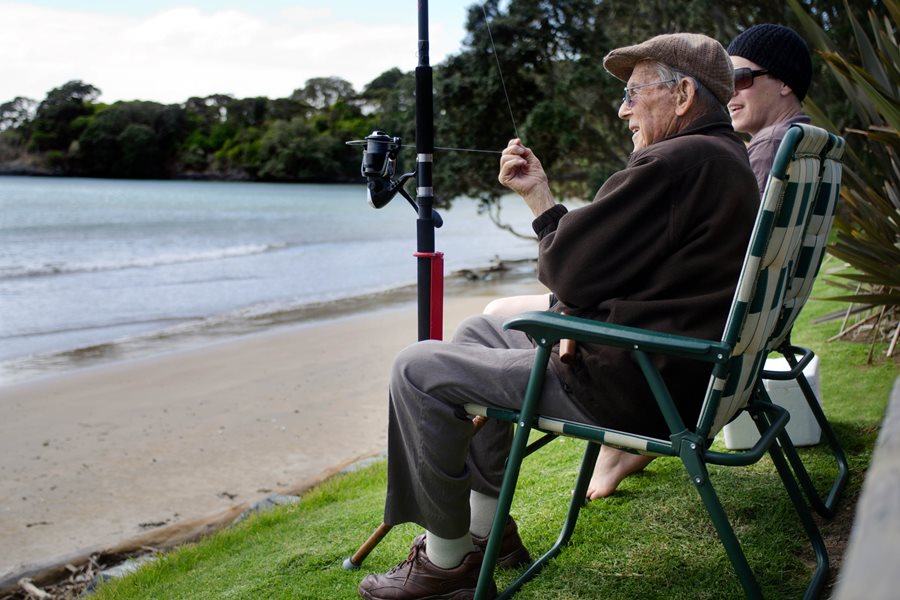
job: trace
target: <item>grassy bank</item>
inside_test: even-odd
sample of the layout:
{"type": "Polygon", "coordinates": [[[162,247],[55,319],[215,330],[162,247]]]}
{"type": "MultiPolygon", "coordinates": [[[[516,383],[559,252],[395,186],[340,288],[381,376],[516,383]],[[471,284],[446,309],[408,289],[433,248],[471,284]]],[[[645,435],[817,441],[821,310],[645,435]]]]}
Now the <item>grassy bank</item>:
{"type": "MultiPolygon", "coordinates": [[[[353,598],[363,573],[385,571],[406,555],[410,539],[420,531],[414,526],[400,526],[390,533],[356,573],[342,570],[341,564],[380,522],[385,485],[384,462],[332,479],[303,497],[299,503],[258,515],[233,528],[165,556],[128,577],[102,586],[95,597],[101,599],[144,598],[353,598]]],[[[517,596],[524,599],[601,598],[743,598],[743,594],[706,514],[679,461],[668,458],[655,460],[645,472],[627,479],[613,497],[593,502],[583,511],[570,547],[517,596]]],[[[853,474],[836,520],[820,524],[832,547],[832,564],[839,563],[848,524],[869,462],[891,386],[898,373],[896,361],[880,359],[872,366],[865,366],[868,345],[825,341],[837,331],[837,322],[812,325],[811,320],[842,305],[813,300],[798,321],[794,342],[815,348],[820,358],[820,377],[825,408],[847,453],[853,474]]],[[[711,475],[768,599],[801,597],[812,560],[794,512],[767,458],[749,469],[711,468],[711,475]]],[[[535,553],[551,546],[564,513],[583,446],[574,440],[559,440],[526,461],[513,509],[527,546],[535,553]]],[[[820,447],[800,450],[809,470],[824,488],[835,471],[828,451],[820,447]]],[[[512,580],[513,572],[498,572],[498,586],[512,580]]]]}

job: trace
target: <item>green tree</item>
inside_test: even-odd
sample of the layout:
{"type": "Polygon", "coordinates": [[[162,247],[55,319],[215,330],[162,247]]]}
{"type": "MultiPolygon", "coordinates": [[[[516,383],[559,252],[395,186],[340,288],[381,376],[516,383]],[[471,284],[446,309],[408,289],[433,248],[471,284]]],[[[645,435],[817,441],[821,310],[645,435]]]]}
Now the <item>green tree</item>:
{"type": "Polygon", "coordinates": [[[75,121],[80,117],[89,115],[93,113],[92,103],[100,96],[100,89],[79,80],[73,80],[49,92],[44,100],[38,105],[35,117],[32,123],[33,131],[30,142],[36,150],[43,151],[51,150],[68,151],[71,143],[77,139],[81,132],[76,123],[84,124],[84,121],[75,121]]]}
{"type": "Polygon", "coordinates": [[[0,104],[0,132],[12,129],[18,129],[30,123],[35,114],[38,103],[34,100],[29,98],[19,96],[10,101],[0,104]]]}
{"type": "Polygon", "coordinates": [[[79,139],[78,148],[78,170],[85,174],[104,177],[153,178],[170,176],[179,135],[178,129],[182,122],[180,107],[163,105],[153,102],[135,101],[131,102],[119,102],[101,111],[89,121],[79,139]]]}
{"type": "Polygon", "coordinates": [[[324,109],[331,106],[340,100],[344,100],[354,97],[356,93],[351,83],[339,77],[321,77],[307,80],[303,88],[299,88],[291,94],[290,99],[303,102],[317,109],[324,109]]]}
{"type": "Polygon", "coordinates": [[[269,110],[269,100],[264,97],[252,97],[254,98],[236,99],[232,99],[225,103],[226,115],[226,122],[238,129],[261,126],[266,120],[269,110]]]}
{"type": "Polygon", "coordinates": [[[264,180],[287,181],[326,181],[325,173],[333,174],[339,171],[340,165],[332,161],[326,147],[329,140],[323,136],[319,136],[311,124],[303,119],[297,118],[288,121],[277,121],[272,124],[263,136],[260,143],[260,162],[259,177],[264,180]]]}
{"type": "Polygon", "coordinates": [[[31,134],[30,125],[38,103],[34,100],[23,97],[17,97],[10,101],[0,104],[0,164],[18,161],[25,155],[25,147],[31,134]]]}
{"type": "Polygon", "coordinates": [[[154,129],[147,125],[139,123],[129,123],[117,137],[121,154],[119,158],[116,176],[131,178],[148,178],[157,177],[164,173],[163,152],[159,144],[159,137],[154,129]]]}
{"type": "Polygon", "coordinates": [[[308,120],[297,116],[289,121],[275,121],[271,123],[259,141],[258,151],[259,165],[258,175],[261,179],[283,181],[357,181],[359,171],[359,152],[345,144],[347,140],[372,127],[372,120],[363,115],[359,107],[339,100],[327,110],[320,111],[308,120]]]}
{"type": "Polygon", "coordinates": [[[231,95],[215,94],[205,97],[190,97],[183,106],[186,128],[178,155],[180,169],[190,174],[205,173],[212,164],[215,154],[234,133],[225,123],[227,119],[227,104],[235,99],[231,95]]]}
{"type": "Polygon", "coordinates": [[[214,153],[213,169],[233,179],[256,179],[259,175],[261,163],[262,130],[256,127],[249,127],[238,130],[237,134],[226,141],[219,150],[214,153]]]}
{"type": "MultiPolygon", "coordinates": [[[[406,140],[413,141],[415,126],[415,76],[413,72],[405,72],[396,67],[381,74],[366,85],[360,95],[363,113],[374,116],[375,127],[406,140]]],[[[359,138],[362,131],[358,131],[354,135],[359,138]]]]}

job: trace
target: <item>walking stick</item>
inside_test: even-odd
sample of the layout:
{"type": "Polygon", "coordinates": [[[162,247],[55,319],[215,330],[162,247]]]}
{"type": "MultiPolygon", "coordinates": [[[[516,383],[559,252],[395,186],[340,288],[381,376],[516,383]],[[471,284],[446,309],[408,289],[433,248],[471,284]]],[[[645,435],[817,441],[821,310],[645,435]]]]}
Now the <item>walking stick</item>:
{"type": "MultiPolygon", "coordinates": [[[[371,552],[384,538],[392,528],[392,526],[382,522],[354,554],[343,561],[342,565],[345,570],[354,570],[359,568],[364,560],[371,552]]],[[[481,416],[476,416],[472,418],[473,428],[473,435],[477,433],[483,427],[488,418],[481,416]]]]}

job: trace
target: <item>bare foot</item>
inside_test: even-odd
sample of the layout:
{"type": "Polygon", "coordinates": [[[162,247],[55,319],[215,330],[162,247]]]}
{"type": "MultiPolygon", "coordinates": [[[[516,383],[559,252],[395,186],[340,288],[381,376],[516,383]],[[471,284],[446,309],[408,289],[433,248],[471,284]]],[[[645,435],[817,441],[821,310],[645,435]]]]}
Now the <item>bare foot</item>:
{"type": "Polygon", "coordinates": [[[611,495],[615,491],[622,480],[629,475],[642,470],[652,461],[654,457],[634,454],[603,445],[594,468],[593,474],[587,490],[586,500],[593,500],[611,495]]]}

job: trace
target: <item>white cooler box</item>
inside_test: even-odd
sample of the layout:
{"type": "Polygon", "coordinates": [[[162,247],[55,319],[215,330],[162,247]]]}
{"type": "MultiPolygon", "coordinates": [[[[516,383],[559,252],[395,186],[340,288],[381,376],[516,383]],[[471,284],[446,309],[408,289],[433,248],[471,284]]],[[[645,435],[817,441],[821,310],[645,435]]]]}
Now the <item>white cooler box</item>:
{"type": "MultiPolygon", "coordinates": [[[[791,414],[786,429],[795,446],[808,446],[818,444],[821,436],[821,429],[807,403],[797,381],[792,379],[788,381],[764,380],[765,387],[773,403],[785,408],[791,414]]],[[[751,448],[759,439],[758,429],[748,413],[742,411],[738,418],[725,426],[722,431],[726,448],[735,450],[751,448]]],[[[821,401],[818,367],[818,358],[816,355],[804,369],[804,374],[817,398],[821,401]]],[[[786,358],[768,358],[764,369],[771,371],[790,371],[786,358]]]]}

